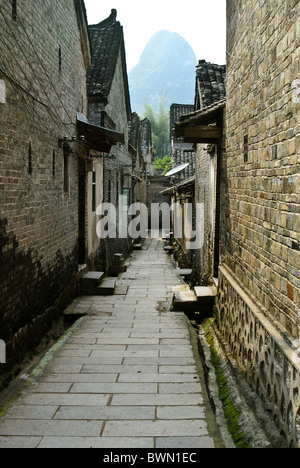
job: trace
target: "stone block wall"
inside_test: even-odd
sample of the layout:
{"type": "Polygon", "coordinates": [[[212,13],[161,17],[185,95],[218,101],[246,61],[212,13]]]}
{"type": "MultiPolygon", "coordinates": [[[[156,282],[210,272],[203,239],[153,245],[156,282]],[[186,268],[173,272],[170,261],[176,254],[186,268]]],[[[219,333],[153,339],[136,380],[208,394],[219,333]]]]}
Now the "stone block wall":
{"type": "Polygon", "coordinates": [[[299,312],[300,298],[299,274],[300,260],[300,205],[299,142],[300,135],[299,100],[294,99],[294,83],[300,77],[299,52],[299,1],[249,1],[228,2],[228,53],[226,139],[226,156],[224,160],[223,234],[222,253],[223,259],[242,280],[245,285],[293,337],[299,338],[300,320],[299,312]]]}
{"type": "Polygon", "coordinates": [[[227,40],[227,95],[225,131],[226,141],[222,164],[221,191],[221,243],[220,248],[221,264],[231,274],[223,281],[222,269],[220,275],[220,301],[218,305],[219,322],[224,338],[229,339],[233,348],[251,350],[250,354],[241,350],[244,361],[242,368],[252,367],[254,361],[258,367],[253,374],[254,382],[261,369],[260,385],[265,389],[260,392],[265,400],[268,392],[268,406],[280,428],[284,431],[291,446],[299,446],[299,369],[292,360],[286,361],[287,356],[294,356],[293,347],[300,337],[300,283],[299,279],[300,263],[300,176],[299,172],[300,101],[297,94],[300,72],[299,54],[300,38],[300,3],[296,0],[236,0],[227,0],[228,35],[227,40]],[[263,347],[252,337],[253,349],[248,345],[250,322],[246,325],[245,318],[241,327],[233,333],[231,327],[245,309],[246,298],[251,298],[263,319],[259,326],[263,347]],[[267,342],[276,342],[275,331],[283,338],[284,346],[266,348],[267,342]],[[231,295],[232,285],[230,278],[238,279],[240,288],[231,295]],[[274,368],[278,370],[280,386],[274,387],[274,368]]]}
{"type": "Polygon", "coordinates": [[[86,63],[83,55],[78,20],[73,0],[45,0],[37,6],[35,1],[16,2],[16,14],[13,14],[12,2],[6,0],[1,4],[0,78],[5,84],[5,97],[0,105],[0,253],[1,257],[0,272],[0,337],[5,341],[7,348],[7,364],[0,367],[0,373],[5,374],[21,361],[27,351],[37,344],[76,292],[76,276],[78,264],[78,163],[76,151],[76,143],[64,151],[59,140],[65,137],[69,139],[76,134],[76,112],[86,112],[86,63]]]}
{"type": "Polygon", "coordinates": [[[229,269],[224,266],[220,268],[219,281],[220,294],[217,321],[218,327],[228,346],[236,367],[245,374],[250,385],[262,399],[268,412],[272,415],[277,426],[285,435],[288,447],[299,447],[300,410],[299,405],[300,383],[300,373],[299,350],[289,347],[284,338],[276,329],[270,321],[266,319],[265,312],[261,305],[257,305],[255,298],[245,293],[240,280],[233,277],[229,269]]]}

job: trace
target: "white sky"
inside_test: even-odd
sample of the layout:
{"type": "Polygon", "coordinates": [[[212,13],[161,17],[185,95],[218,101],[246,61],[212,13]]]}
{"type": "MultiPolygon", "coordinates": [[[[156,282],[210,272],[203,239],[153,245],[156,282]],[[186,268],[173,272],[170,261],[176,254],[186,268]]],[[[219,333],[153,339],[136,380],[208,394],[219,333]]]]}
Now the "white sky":
{"type": "Polygon", "coordinates": [[[221,65],[226,63],[226,0],[118,0],[85,0],[89,24],[96,24],[105,19],[109,16],[112,8],[117,9],[117,18],[123,26],[124,32],[128,73],[139,61],[140,56],[151,37],[158,31],[163,29],[178,33],[188,42],[195,52],[197,60],[204,59],[209,62],[213,62],[221,65]]]}

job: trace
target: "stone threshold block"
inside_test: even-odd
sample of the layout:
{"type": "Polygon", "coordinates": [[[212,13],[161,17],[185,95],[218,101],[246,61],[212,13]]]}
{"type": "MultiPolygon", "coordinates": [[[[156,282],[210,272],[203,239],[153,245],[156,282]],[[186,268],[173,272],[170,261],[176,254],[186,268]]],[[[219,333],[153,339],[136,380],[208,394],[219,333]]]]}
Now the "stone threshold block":
{"type": "Polygon", "coordinates": [[[100,286],[101,282],[104,277],[104,272],[92,271],[90,271],[83,276],[80,281],[80,286],[81,292],[84,296],[84,294],[90,295],[88,294],[94,294],[95,290],[100,286]]]}
{"type": "Polygon", "coordinates": [[[113,295],[115,290],[116,284],[116,278],[110,277],[104,278],[104,272],[91,271],[89,272],[81,278],[81,294],[86,295],[113,295]]]}
{"type": "Polygon", "coordinates": [[[179,270],[175,270],[175,271],[180,277],[187,278],[191,276],[192,274],[192,269],[177,269],[179,270]]]}
{"type": "Polygon", "coordinates": [[[207,286],[209,287],[201,286],[197,286],[193,288],[198,302],[201,307],[202,308],[213,307],[217,293],[217,288],[214,286],[207,286]]]}
{"type": "Polygon", "coordinates": [[[191,310],[195,310],[195,309],[198,305],[197,297],[194,291],[188,290],[184,290],[182,291],[176,291],[174,292],[173,301],[173,309],[176,311],[182,311],[186,312],[191,310]]]}

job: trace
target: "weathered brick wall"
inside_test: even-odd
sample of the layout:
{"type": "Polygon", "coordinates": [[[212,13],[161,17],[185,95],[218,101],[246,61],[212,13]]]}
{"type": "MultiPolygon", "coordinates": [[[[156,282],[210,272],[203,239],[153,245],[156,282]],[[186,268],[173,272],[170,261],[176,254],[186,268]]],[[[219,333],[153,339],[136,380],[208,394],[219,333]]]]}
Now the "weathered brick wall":
{"type": "Polygon", "coordinates": [[[4,373],[23,358],[27,349],[37,344],[74,292],[78,258],[78,164],[76,152],[69,155],[69,188],[64,187],[64,158],[59,138],[76,136],[76,112],[86,112],[86,71],[83,58],[76,14],[73,0],[45,0],[37,6],[35,1],[17,2],[17,17],[13,19],[11,2],[6,0],[1,3],[0,79],[6,84],[5,103],[0,104],[0,247],[1,251],[0,280],[1,291],[0,302],[0,337],[7,343],[7,365],[0,368],[0,372],[4,373]]]}
{"type": "Polygon", "coordinates": [[[228,183],[225,194],[223,239],[222,248],[223,259],[242,280],[245,286],[272,314],[280,324],[296,338],[300,338],[299,331],[300,319],[299,315],[300,295],[299,277],[300,255],[300,215],[299,132],[300,128],[299,113],[299,103],[293,99],[293,83],[300,77],[299,60],[299,49],[300,7],[297,1],[281,1],[277,2],[248,0],[247,2],[228,2],[229,31],[228,36],[228,52],[226,156],[224,166],[228,183]],[[248,153],[246,162],[244,154],[244,137],[248,137],[248,153]]]}
{"type": "MultiPolygon", "coordinates": [[[[104,161],[103,200],[100,202],[111,203],[116,209],[116,218],[110,217],[111,226],[116,220],[116,226],[117,238],[114,239],[109,237],[104,241],[106,247],[103,251],[103,242],[99,242],[99,247],[95,254],[98,259],[98,268],[107,266],[112,260],[114,253],[127,253],[131,247],[131,240],[128,238],[119,238],[119,196],[122,195],[122,189],[126,188],[131,190],[132,184],[131,176],[132,172],[132,159],[128,149],[129,133],[129,117],[126,102],[122,56],[122,51],[120,47],[107,104],[96,102],[94,98],[90,98],[89,103],[89,120],[93,123],[99,125],[103,125],[100,119],[101,115],[101,111],[105,111],[107,117],[113,124],[114,130],[124,134],[124,143],[118,143],[113,146],[109,154],[104,156],[104,161]]],[[[110,127],[109,121],[103,123],[110,127]]]]}
{"type": "Polygon", "coordinates": [[[300,289],[299,274],[300,258],[299,247],[300,237],[299,110],[299,100],[295,91],[300,76],[299,59],[300,5],[297,0],[281,1],[261,0],[228,0],[227,5],[228,16],[226,134],[226,150],[223,156],[221,206],[221,245],[220,298],[218,312],[219,327],[230,346],[240,368],[247,371],[248,378],[262,397],[291,446],[299,446],[299,400],[294,396],[299,394],[299,365],[292,346],[300,336],[300,289]],[[264,345],[271,342],[269,349],[258,344],[259,335],[264,345]],[[230,278],[234,278],[235,285],[231,284],[230,278]],[[278,339],[277,332],[284,340],[278,339]],[[263,331],[258,335],[258,328],[263,331]]]}
{"type": "Polygon", "coordinates": [[[215,207],[213,205],[214,198],[212,195],[216,188],[211,186],[211,171],[212,159],[215,155],[210,155],[208,151],[207,152],[208,145],[197,145],[197,148],[195,161],[195,202],[204,204],[204,225],[199,227],[203,233],[204,244],[201,249],[195,251],[195,258],[194,275],[201,285],[202,282],[209,282],[213,276],[213,246],[214,238],[211,223],[211,215],[214,215],[215,207]]]}

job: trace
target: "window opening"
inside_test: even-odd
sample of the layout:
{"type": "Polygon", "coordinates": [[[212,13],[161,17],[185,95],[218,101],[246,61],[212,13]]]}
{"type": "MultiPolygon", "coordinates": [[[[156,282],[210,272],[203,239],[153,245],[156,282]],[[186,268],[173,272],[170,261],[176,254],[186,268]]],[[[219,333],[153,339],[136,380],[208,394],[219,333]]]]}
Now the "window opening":
{"type": "Polygon", "coordinates": [[[31,142],[29,142],[28,153],[28,174],[31,175],[32,173],[32,146],[31,142]]]}
{"type": "Polygon", "coordinates": [[[249,144],[249,140],[248,135],[245,135],[244,138],[244,162],[247,163],[248,161],[249,144]]]}
{"type": "Polygon", "coordinates": [[[62,55],[61,46],[59,46],[59,73],[61,73],[62,69],[62,55]]]}
{"type": "Polygon", "coordinates": [[[15,21],[17,21],[17,0],[12,0],[12,19],[15,21]]]}
{"type": "Polygon", "coordinates": [[[70,169],[70,154],[65,152],[64,153],[64,190],[65,194],[69,194],[70,190],[70,173],[69,175],[70,169]]]}
{"type": "Polygon", "coordinates": [[[92,212],[95,212],[96,210],[96,171],[93,171],[92,176],[92,212]]]}
{"type": "Polygon", "coordinates": [[[111,179],[109,179],[108,182],[108,203],[111,203],[111,179]]]}
{"type": "Polygon", "coordinates": [[[53,150],[52,163],[52,172],[53,178],[55,177],[56,173],[56,155],[55,150],[53,150]]]}

